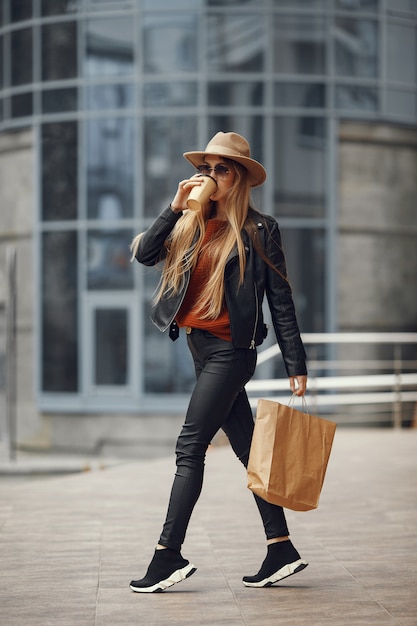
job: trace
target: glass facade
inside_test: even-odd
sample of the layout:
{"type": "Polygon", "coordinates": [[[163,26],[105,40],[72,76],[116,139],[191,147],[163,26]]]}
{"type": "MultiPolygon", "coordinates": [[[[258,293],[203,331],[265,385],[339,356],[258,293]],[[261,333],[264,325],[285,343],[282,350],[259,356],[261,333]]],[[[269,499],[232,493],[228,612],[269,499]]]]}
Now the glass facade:
{"type": "Polygon", "coordinates": [[[181,153],[204,146],[217,130],[233,130],[249,138],[253,157],[263,162],[269,174],[265,185],[253,194],[254,203],[261,211],[274,215],[280,223],[302,332],[316,332],[337,330],[332,249],[335,245],[337,208],[335,203],[337,126],[339,119],[381,120],[417,124],[417,3],[413,0],[176,0],[32,0],[1,0],[0,7],[0,132],[30,126],[35,129],[38,185],[36,222],[40,300],[38,314],[38,395],[41,407],[105,410],[114,401],[119,410],[169,410],[189,389],[194,376],[183,338],[174,343],[155,329],[148,318],[159,273],[130,263],[129,242],[170,202],[179,180],[193,173],[181,153]]]}

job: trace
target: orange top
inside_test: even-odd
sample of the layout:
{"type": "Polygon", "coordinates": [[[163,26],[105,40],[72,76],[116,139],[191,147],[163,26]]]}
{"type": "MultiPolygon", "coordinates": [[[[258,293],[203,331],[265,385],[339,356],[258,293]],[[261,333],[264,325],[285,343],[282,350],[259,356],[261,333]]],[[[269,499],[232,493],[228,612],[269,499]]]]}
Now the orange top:
{"type": "MultiPolygon", "coordinates": [[[[196,309],[196,303],[201,292],[209,278],[211,262],[208,254],[203,254],[198,257],[196,265],[191,275],[189,285],[180,309],[176,317],[176,321],[179,327],[190,326],[188,327],[203,329],[224,340],[231,341],[230,320],[225,303],[219,315],[216,319],[201,319],[196,309]]],[[[202,246],[207,243],[220,228],[223,228],[226,223],[222,220],[210,219],[206,225],[206,231],[202,246]]]]}

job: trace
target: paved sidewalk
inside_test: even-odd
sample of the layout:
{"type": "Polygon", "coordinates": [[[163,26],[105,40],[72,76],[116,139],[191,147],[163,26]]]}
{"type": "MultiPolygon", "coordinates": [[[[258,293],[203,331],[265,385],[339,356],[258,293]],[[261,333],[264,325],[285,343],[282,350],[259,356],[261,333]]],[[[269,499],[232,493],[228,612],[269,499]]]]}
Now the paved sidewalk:
{"type": "Polygon", "coordinates": [[[268,589],[252,589],[242,586],[242,575],[255,573],[264,557],[262,529],[250,492],[246,488],[245,474],[227,446],[212,447],[207,457],[205,487],[194,514],[183,552],[199,569],[191,578],[160,594],[139,595],[129,591],[128,582],[144,574],[163,520],[174,468],[173,458],[129,463],[74,475],[10,483],[0,476],[0,626],[157,626],[174,625],[241,626],[301,625],[316,626],[417,626],[417,430],[362,430],[338,429],[319,508],[311,513],[287,512],[294,543],[310,564],[306,570],[268,589]]]}

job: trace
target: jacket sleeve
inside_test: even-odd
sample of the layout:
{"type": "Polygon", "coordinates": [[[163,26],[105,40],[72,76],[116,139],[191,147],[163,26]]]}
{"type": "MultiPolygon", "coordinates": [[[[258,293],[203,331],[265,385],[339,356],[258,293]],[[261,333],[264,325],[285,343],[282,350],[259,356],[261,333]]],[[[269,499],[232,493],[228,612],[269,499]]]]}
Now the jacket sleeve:
{"type": "Polygon", "coordinates": [[[167,209],[160,214],[149,228],[141,235],[135,257],[139,262],[145,265],[150,266],[154,265],[164,259],[166,255],[165,242],[170,233],[173,229],[178,220],[182,216],[182,212],[174,213],[169,206],[167,209]]]}
{"type": "Polygon", "coordinates": [[[307,375],[306,356],[299,329],[290,284],[283,276],[287,277],[286,263],[281,241],[281,236],[277,222],[275,220],[266,235],[266,254],[273,267],[266,265],[266,293],[276,337],[282,353],[288,376],[307,375]],[[278,269],[280,273],[276,272],[274,267],[278,269]]]}

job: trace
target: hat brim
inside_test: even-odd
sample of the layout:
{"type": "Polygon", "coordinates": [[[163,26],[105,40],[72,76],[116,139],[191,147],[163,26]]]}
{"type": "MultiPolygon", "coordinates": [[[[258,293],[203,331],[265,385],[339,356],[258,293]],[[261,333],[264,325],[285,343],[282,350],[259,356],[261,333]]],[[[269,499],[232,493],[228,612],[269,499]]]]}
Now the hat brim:
{"type": "Polygon", "coordinates": [[[195,167],[202,164],[205,156],[210,155],[222,157],[235,161],[239,163],[246,168],[249,174],[249,179],[251,187],[256,187],[262,185],[266,178],[266,172],[263,166],[257,161],[251,158],[242,156],[236,156],[233,151],[228,152],[228,149],[223,146],[218,146],[218,151],[215,146],[210,146],[209,151],[203,151],[187,152],[183,154],[184,158],[186,159],[195,167]]]}

